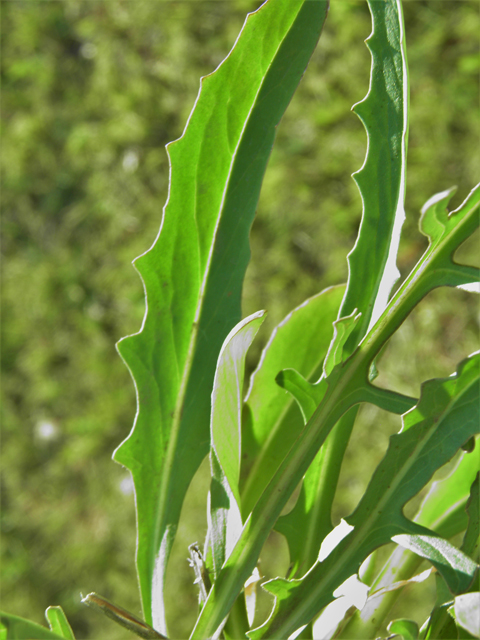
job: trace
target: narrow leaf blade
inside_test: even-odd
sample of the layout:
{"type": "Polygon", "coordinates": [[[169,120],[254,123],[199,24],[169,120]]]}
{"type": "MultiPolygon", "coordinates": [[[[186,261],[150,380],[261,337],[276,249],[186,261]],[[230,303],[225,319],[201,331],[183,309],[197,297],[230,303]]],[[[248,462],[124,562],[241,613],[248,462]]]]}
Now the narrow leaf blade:
{"type": "Polygon", "coordinates": [[[67,640],[75,640],[74,634],[63,610],[60,606],[49,606],[46,611],[45,614],[51,630],[67,640]]]}
{"type": "Polygon", "coordinates": [[[372,18],[372,32],[366,42],[372,57],[370,86],[367,97],[352,108],[365,126],[368,139],[367,153],[362,168],[353,175],[361,195],[363,204],[362,220],[355,246],[348,257],[349,275],[346,294],[342,305],[341,316],[350,315],[356,308],[362,315],[361,320],[347,342],[347,352],[352,353],[359,341],[366,333],[368,328],[381,313],[386,305],[391,288],[398,277],[396,261],[401,228],[405,217],[404,206],[409,93],[408,76],[403,18],[400,0],[391,0],[379,2],[369,0],[368,4],[372,18]]]}
{"type": "Polygon", "coordinates": [[[209,527],[207,538],[212,548],[214,574],[216,575],[233,548],[242,526],[240,507],[239,481],[241,457],[241,417],[243,402],[243,391],[246,353],[265,318],[265,312],[261,311],[253,314],[236,325],[226,338],[220,353],[216,370],[212,398],[211,431],[211,459],[212,481],[210,492],[209,527]]]}

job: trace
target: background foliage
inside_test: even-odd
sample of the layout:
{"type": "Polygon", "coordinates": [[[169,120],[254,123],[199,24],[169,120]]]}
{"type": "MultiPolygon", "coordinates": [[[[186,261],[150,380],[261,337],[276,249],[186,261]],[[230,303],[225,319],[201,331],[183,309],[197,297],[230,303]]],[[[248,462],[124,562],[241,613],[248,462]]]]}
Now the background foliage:
{"type": "MultiPolygon", "coordinates": [[[[168,170],[164,144],[180,136],[197,93],[199,77],[213,70],[232,46],[247,12],[261,4],[250,0],[173,2],[50,0],[39,2],[2,2],[2,164],[3,284],[2,367],[3,371],[2,516],[2,609],[42,622],[47,605],[62,604],[78,638],[119,638],[118,629],[79,606],[79,593],[94,590],[136,613],[140,611],[134,564],[135,528],[133,499],[127,473],[109,460],[114,448],[130,430],[135,410],[134,387],[113,346],[120,337],[138,330],[144,311],[142,286],[129,261],[147,249],[156,237],[167,192],[168,170]]],[[[244,290],[244,316],[263,307],[270,312],[248,366],[252,368],[269,331],[290,309],[323,288],[346,280],[346,254],[353,245],[361,212],[360,198],[349,175],[363,164],[366,137],[360,122],[349,110],[367,91],[370,59],[363,41],[371,31],[367,4],[343,0],[333,3],[319,47],[278,132],[252,234],[252,259],[244,290]]],[[[478,116],[480,8],[475,0],[421,0],[404,2],[411,85],[411,121],[407,177],[407,218],[399,257],[402,274],[412,266],[427,243],[417,230],[418,210],[429,196],[456,183],[459,189],[452,205],[457,206],[478,179],[480,126],[478,116]]],[[[386,351],[388,385],[416,396],[420,379],[448,375],[463,356],[477,348],[478,300],[462,291],[438,291],[418,307],[386,351]]],[[[204,540],[207,484],[205,464],[198,474],[184,510],[169,577],[170,625],[177,637],[187,637],[195,618],[196,597],[186,560],[188,543],[204,540]]],[[[363,411],[364,428],[356,429],[342,474],[336,517],[347,515],[358,500],[398,423],[370,406],[363,411]]],[[[262,572],[284,573],[288,565],[284,542],[275,534],[264,553],[262,572]]],[[[479,235],[465,250],[474,261],[479,235]]]]}

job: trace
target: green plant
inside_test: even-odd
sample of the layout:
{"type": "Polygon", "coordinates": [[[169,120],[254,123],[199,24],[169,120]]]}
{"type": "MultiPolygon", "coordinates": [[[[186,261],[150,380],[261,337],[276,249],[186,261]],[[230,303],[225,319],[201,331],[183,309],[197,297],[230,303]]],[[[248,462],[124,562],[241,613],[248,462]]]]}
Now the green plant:
{"type": "MultiPolygon", "coordinates": [[[[240,321],[240,292],[249,255],[248,235],[276,126],[301,77],[322,28],[328,3],[270,0],[248,20],[232,53],[215,73],[203,80],[201,93],[182,138],[168,148],[172,167],[169,199],[158,241],[136,264],[146,287],[148,310],[141,332],[120,342],[119,349],[135,379],[140,405],[134,429],[114,457],[132,471],[136,489],[138,528],[137,566],[146,621],[165,634],[163,603],[165,569],[186,491],[202,459],[210,453],[212,473],[207,552],[190,549],[203,605],[192,638],[213,637],[228,615],[223,632],[227,638],[245,637],[256,582],[240,595],[255,569],[263,543],[274,527],[287,538],[292,561],[287,577],[268,581],[264,587],[277,597],[273,615],[249,637],[286,637],[306,624],[305,637],[312,634],[312,619],[333,600],[334,591],[370,558],[363,580],[382,597],[372,598],[362,612],[344,621],[343,637],[374,637],[400,587],[414,577],[422,557],[431,561],[437,573],[438,602],[421,637],[452,637],[453,611],[460,625],[453,633],[475,632],[468,606],[478,559],[478,457],[466,452],[450,476],[434,485],[413,521],[404,517],[402,509],[463,446],[468,450],[478,429],[478,355],[467,357],[450,378],[427,381],[418,400],[375,386],[376,363],[385,344],[420,300],[435,287],[467,285],[478,280],[478,269],[454,262],[454,252],[478,227],[478,186],[455,212],[445,213],[453,189],[433,197],[424,208],[420,226],[430,246],[390,300],[403,208],[408,121],[408,80],[400,2],[368,2],[373,16],[371,87],[366,99],[355,108],[367,131],[369,142],[365,164],[355,177],[365,206],[358,240],[349,257],[348,286],[326,290],[293,311],[275,331],[252,378],[246,402],[242,400],[245,355],[265,316],[260,312],[240,321]],[[340,467],[360,403],[367,402],[404,417],[402,433],[394,437],[358,506],[346,522],[350,529],[329,555],[318,556],[322,542],[332,530],[331,511],[340,467]],[[394,552],[378,576],[372,575],[377,549],[391,541],[415,553],[394,552]],[[301,482],[301,490],[294,509],[281,516],[288,499],[301,482]],[[446,540],[466,530],[460,551],[446,540]],[[471,493],[467,521],[463,510],[471,493]]],[[[419,637],[418,625],[396,619],[388,630],[406,637],[419,637]]],[[[124,621],[128,616],[93,595],[85,600],[124,621]]],[[[13,638],[18,620],[1,618],[13,638]]],[[[64,627],[51,624],[52,631],[66,638],[64,627]]]]}

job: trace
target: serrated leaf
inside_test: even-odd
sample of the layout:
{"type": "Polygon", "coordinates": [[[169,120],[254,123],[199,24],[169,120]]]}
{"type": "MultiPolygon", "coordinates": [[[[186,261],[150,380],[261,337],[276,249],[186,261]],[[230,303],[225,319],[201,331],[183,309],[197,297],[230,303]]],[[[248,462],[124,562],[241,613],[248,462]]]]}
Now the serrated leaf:
{"type": "MultiPolygon", "coordinates": [[[[366,98],[353,108],[365,126],[368,138],[367,153],[363,167],[354,176],[362,198],[363,208],[362,219],[355,247],[349,255],[349,274],[346,292],[335,327],[335,333],[324,363],[323,373],[326,377],[352,354],[369,327],[386,305],[391,288],[398,275],[396,260],[401,227],[405,216],[403,207],[408,123],[408,77],[400,3],[372,3],[371,8],[373,25],[372,34],[367,42],[372,55],[370,86],[366,98]]],[[[332,528],[331,511],[341,464],[359,408],[351,408],[340,420],[329,435],[304,477],[299,498],[293,510],[277,522],[276,528],[286,536],[289,545],[291,564],[290,576],[306,572],[317,558],[321,541],[332,528]]],[[[292,372],[284,372],[279,382],[297,398],[306,421],[310,418],[325,392],[324,381],[311,387],[292,372]]],[[[397,398],[370,385],[370,401],[388,410],[399,411],[397,398]]],[[[408,409],[402,399],[400,413],[408,409]]],[[[376,376],[372,364],[370,381],[376,376]]]]}
{"type": "Polygon", "coordinates": [[[75,640],[74,634],[63,610],[60,606],[51,606],[46,609],[45,615],[51,631],[68,640],[75,640]]]}
{"type": "Polygon", "coordinates": [[[64,640],[64,637],[38,624],[27,619],[0,611],[0,632],[2,632],[7,640],[64,640]]]}
{"type": "Polygon", "coordinates": [[[286,454],[305,424],[292,396],[281,389],[275,381],[277,374],[286,367],[295,369],[308,381],[316,380],[321,376],[323,362],[333,333],[333,326],[345,289],[344,285],[330,288],[308,299],[285,317],[274,330],[263,352],[258,366],[252,376],[244,408],[242,443],[242,513],[247,516],[270,480],[280,461],[286,454]]]}
{"type": "Polygon", "coordinates": [[[239,482],[241,458],[241,420],[246,353],[265,318],[265,311],[260,311],[241,321],[229,334],[225,340],[220,353],[215,374],[212,396],[211,429],[211,463],[212,479],[209,502],[209,528],[207,537],[212,549],[214,575],[216,576],[230,553],[241,531],[242,521],[240,506],[239,482]]]}
{"type": "Polygon", "coordinates": [[[216,362],[223,340],[240,317],[241,286],[249,257],[248,238],[261,184],[278,123],[304,71],[323,26],[328,2],[270,0],[249,16],[231,53],[215,72],[202,79],[200,92],[182,138],[168,146],[171,169],[169,195],[159,236],[151,249],[134,263],[144,283],[148,307],[140,333],[120,341],[118,348],[133,376],[137,392],[138,411],[133,431],[115,453],[115,459],[131,470],[135,485],[137,516],[137,566],[145,618],[157,628],[165,630],[163,596],[165,572],[185,493],[193,476],[209,449],[210,397],[216,362]]]}
{"type": "Polygon", "coordinates": [[[279,579],[268,582],[263,587],[277,595],[274,613],[264,626],[249,633],[253,640],[264,637],[286,637],[305,624],[332,600],[335,589],[351,575],[357,572],[361,564],[373,550],[388,542],[393,536],[403,534],[431,534],[405,518],[402,507],[429,481],[435,471],[446,463],[467,440],[479,430],[480,408],[480,356],[476,354],[460,363],[457,373],[449,378],[432,380],[422,385],[422,395],[417,406],[404,416],[402,432],[391,437],[387,453],[375,472],[356,510],[345,521],[355,529],[345,537],[325,560],[316,564],[304,578],[289,582],[279,579]]]}
{"type": "Polygon", "coordinates": [[[418,625],[415,621],[407,619],[396,619],[389,623],[387,630],[391,633],[396,634],[402,636],[404,640],[418,640],[419,629],[418,625]]]}
{"type": "Polygon", "coordinates": [[[480,638],[480,592],[473,592],[456,597],[453,605],[449,607],[448,611],[459,625],[468,632],[475,638],[480,638]]]}
{"type": "Polygon", "coordinates": [[[363,167],[353,177],[359,189],[363,205],[362,219],[356,243],[348,257],[349,275],[346,294],[341,309],[341,316],[347,316],[356,309],[363,315],[347,343],[346,354],[352,353],[375,319],[379,317],[386,305],[390,291],[399,274],[396,265],[396,258],[402,225],[405,218],[404,207],[409,95],[409,88],[403,19],[400,0],[390,0],[386,2],[368,1],[372,22],[372,32],[366,42],[372,57],[369,91],[363,100],[352,108],[364,125],[368,139],[367,151],[363,167]]]}

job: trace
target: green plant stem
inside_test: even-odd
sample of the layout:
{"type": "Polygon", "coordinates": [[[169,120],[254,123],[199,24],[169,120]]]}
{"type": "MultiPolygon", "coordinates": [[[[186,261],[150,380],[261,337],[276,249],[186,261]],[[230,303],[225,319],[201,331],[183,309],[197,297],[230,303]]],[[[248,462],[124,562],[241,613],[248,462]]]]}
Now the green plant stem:
{"type": "MultiPolygon", "coordinates": [[[[197,640],[212,637],[227,614],[255,566],[261,548],[290,496],[305,473],[336,423],[349,409],[360,402],[373,401],[382,393],[378,388],[372,393],[368,378],[371,362],[420,300],[431,290],[442,285],[456,286],[471,281],[471,271],[479,271],[465,266],[469,273],[458,272],[450,257],[456,249],[473,231],[478,223],[474,206],[447,237],[430,246],[389,303],[385,311],[358,348],[348,360],[335,368],[327,380],[328,388],[322,401],[286,456],[248,518],[236,545],[218,576],[192,633],[191,640],[197,640]]],[[[414,406],[415,400],[396,394],[399,412],[405,412],[414,406]]],[[[393,398],[392,392],[386,392],[393,398]]]]}
{"type": "Polygon", "coordinates": [[[358,406],[354,406],[342,416],[330,433],[320,451],[322,456],[320,477],[314,503],[315,518],[314,518],[315,526],[310,527],[304,542],[303,562],[289,578],[299,577],[305,574],[316,561],[319,553],[319,544],[333,528],[331,517],[332,507],[338,483],[342,463],[358,411],[358,406]]]}

